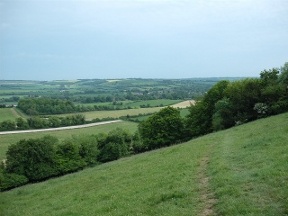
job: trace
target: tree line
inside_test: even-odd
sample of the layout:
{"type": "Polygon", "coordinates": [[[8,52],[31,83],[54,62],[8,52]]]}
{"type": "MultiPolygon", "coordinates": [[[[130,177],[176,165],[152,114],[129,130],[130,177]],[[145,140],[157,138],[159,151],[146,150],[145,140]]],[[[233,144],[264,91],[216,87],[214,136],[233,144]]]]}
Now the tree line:
{"type": "Polygon", "coordinates": [[[77,115],[73,115],[62,117],[53,116],[45,118],[45,117],[40,118],[42,117],[37,116],[29,118],[27,120],[20,117],[15,120],[16,121],[8,120],[4,121],[0,123],[0,131],[24,130],[31,129],[53,128],[60,127],[76,125],[80,125],[82,124],[89,123],[85,120],[85,116],[80,114],[75,114],[77,115]]]}
{"type": "MultiPolygon", "coordinates": [[[[79,105],[75,105],[73,102],[66,99],[63,100],[59,99],[44,97],[35,97],[31,98],[24,98],[19,100],[18,104],[18,108],[28,115],[34,116],[41,115],[46,115],[63,114],[80,112],[95,111],[110,110],[114,110],[133,109],[133,107],[129,106],[124,106],[122,102],[116,102],[118,101],[111,102],[111,105],[93,105],[89,106],[79,105]]],[[[151,107],[153,107],[152,106],[148,104],[146,105],[140,105],[140,108],[151,107]]]]}
{"type": "Polygon", "coordinates": [[[226,81],[220,81],[209,90],[204,96],[202,100],[197,102],[195,106],[190,107],[189,114],[187,117],[186,122],[187,128],[191,138],[193,137],[224,129],[258,119],[272,115],[274,115],[288,111],[288,63],[285,63],[283,67],[265,70],[260,73],[260,78],[251,78],[232,82],[226,81]]]}

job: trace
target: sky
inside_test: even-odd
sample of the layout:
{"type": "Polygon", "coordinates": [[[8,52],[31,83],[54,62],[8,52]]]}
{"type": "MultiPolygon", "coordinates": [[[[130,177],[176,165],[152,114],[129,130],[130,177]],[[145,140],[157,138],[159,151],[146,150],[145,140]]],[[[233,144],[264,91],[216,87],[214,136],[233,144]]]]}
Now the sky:
{"type": "Polygon", "coordinates": [[[0,80],[53,80],[139,78],[165,78],[234,77],[258,77],[262,70],[283,66],[288,60],[288,0],[283,0],[0,0],[0,80]]]}

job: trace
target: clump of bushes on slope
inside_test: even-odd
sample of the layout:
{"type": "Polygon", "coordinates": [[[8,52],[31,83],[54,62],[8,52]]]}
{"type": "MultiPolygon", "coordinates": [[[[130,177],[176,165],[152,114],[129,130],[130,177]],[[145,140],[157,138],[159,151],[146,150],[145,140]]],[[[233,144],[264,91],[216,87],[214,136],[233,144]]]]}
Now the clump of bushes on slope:
{"type": "Polygon", "coordinates": [[[53,177],[77,171],[83,169],[84,167],[91,166],[101,163],[111,161],[132,154],[133,136],[123,129],[118,128],[106,134],[83,136],[76,136],[61,142],[56,138],[48,135],[38,139],[24,139],[15,144],[9,146],[7,153],[6,152],[7,158],[2,164],[0,170],[0,190],[5,190],[20,186],[29,182],[35,182],[44,180],[53,177]]]}

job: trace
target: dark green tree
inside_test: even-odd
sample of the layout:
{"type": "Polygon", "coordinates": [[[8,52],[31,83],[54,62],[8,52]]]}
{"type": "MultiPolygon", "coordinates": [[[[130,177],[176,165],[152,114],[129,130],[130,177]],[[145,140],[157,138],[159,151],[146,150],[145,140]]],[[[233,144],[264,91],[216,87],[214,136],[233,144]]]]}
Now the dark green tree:
{"type": "Polygon", "coordinates": [[[81,136],[73,137],[73,142],[77,143],[79,146],[79,154],[88,166],[89,165],[97,164],[97,159],[100,152],[99,148],[98,150],[98,146],[97,137],[95,136],[91,136],[83,135],[81,136]]]}
{"type": "Polygon", "coordinates": [[[287,91],[288,89],[288,62],[286,62],[283,67],[282,66],[280,70],[281,72],[279,76],[279,82],[283,84],[287,91]]]}
{"type": "Polygon", "coordinates": [[[16,119],[16,123],[17,129],[22,130],[29,129],[29,126],[27,121],[20,117],[16,119]]]}
{"type": "Polygon", "coordinates": [[[223,80],[214,85],[204,96],[202,100],[198,101],[195,105],[192,105],[189,109],[189,113],[186,119],[186,128],[188,132],[189,137],[193,137],[198,136],[209,133],[213,131],[212,119],[215,112],[215,105],[217,101],[222,100],[225,95],[225,92],[229,84],[229,81],[223,80]]]}
{"type": "Polygon", "coordinates": [[[85,160],[80,154],[80,146],[76,143],[75,143],[73,139],[65,139],[61,144],[57,145],[57,152],[56,150],[57,158],[57,165],[58,171],[62,174],[73,172],[81,169],[86,166],[85,160]]]}
{"type": "Polygon", "coordinates": [[[140,123],[138,129],[143,142],[144,148],[149,149],[147,150],[159,148],[181,142],[184,138],[184,125],[183,120],[180,115],[180,111],[171,107],[167,107],[162,109],[158,112],[149,117],[148,119],[140,123]]]}
{"type": "Polygon", "coordinates": [[[216,102],[215,106],[215,110],[213,115],[212,122],[213,130],[215,131],[225,129],[231,127],[235,125],[233,113],[232,106],[228,98],[224,98],[216,102]]]}
{"type": "Polygon", "coordinates": [[[10,120],[7,120],[0,123],[0,131],[4,131],[15,130],[16,128],[16,124],[15,122],[10,120]]]}
{"type": "Polygon", "coordinates": [[[7,172],[25,176],[31,181],[36,181],[48,178],[48,177],[57,175],[56,159],[55,144],[59,141],[54,137],[46,136],[39,139],[35,139],[21,140],[17,143],[13,145],[9,146],[7,153],[7,163],[6,161],[7,166],[6,168],[7,172]]]}
{"type": "Polygon", "coordinates": [[[254,108],[255,104],[261,102],[261,91],[262,85],[261,80],[254,78],[249,78],[251,79],[246,79],[233,82],[230,83],[227,88],[225,92],[225,96],[229,99],[234,118],[234,122],[239,122],[243,123],[249,121],[257,119],[257,113],[254,108]]]}
{"type": "Polygon", "coordinates": [[[130,154],[131,143],[132,141],[132,136],[126,131],[120,128],[116,128],[116,129],[109,132],[107,136],[102,137],[102,141],[98,137],[99,141],[100,154],[99,155],[99,161],[104,162],[115,160],[128,155],[130,154]],[[104,137],[105,140],[103,140],[104,137]]]}

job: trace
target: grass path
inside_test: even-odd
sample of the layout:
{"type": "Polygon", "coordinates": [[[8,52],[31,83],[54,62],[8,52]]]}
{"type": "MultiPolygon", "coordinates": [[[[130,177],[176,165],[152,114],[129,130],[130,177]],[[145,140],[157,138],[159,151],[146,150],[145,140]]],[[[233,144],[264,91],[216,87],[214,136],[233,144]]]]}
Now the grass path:
{"type": "Polygon", "coordinates": [[[14,107],[13,110],[14,113],[19,117],[20,117],[28,119],[30,117],[28,115],[24,113],[19,109],[14,107]]]}
{"type": "Polygon", "coordinates": [[[20,115],[19,114],[16,110],[15,108],[11,108],[11,110],[12,114],[16,117],[14,118],[18,118],[22,116],[20,115]]]}
{"type": "Polygon", "coordinates": [[[210,183],[211,177],[209,176],[208,169],[209,164],[211,160],[211,153],[215,151],[215,145],[211,144],[209,148],[207,149],[206,150],[202,157],[199,158],[199,163],[197,173],[199,187],[200,193],[199,199],[202,204],[202,210],[199,214],[199,216],[211,216],[216,215],[214,208],[214,207],[217,202],[215,195],[211,187],[210,183]]]}
{"type": "Polygon", "coordinates": [[[209,162],[209,156],[205,156],[200,160],[199,171],[198,169],[199,186],[201,191],[200,198],[201,201],[204,206],[202,211],[200,214],[200,216],[210,216],[215,215],[214,209],[213,209],[216,202],[217,202],[209,184],[210,179],[207,174],[207,169],[209,162]]]}

